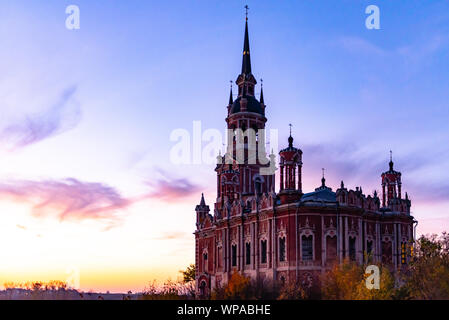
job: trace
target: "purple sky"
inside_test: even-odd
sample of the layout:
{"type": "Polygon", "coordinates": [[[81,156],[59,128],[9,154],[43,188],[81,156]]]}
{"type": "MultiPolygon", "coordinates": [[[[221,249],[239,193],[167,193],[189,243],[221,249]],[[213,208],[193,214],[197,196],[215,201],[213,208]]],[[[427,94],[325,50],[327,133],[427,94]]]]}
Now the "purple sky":
{"type": "Polygon", "coordinates": [[[0,55],[0,241],[13,244],[4,254],[8,262],[0,267],[1,280],[23,281],[64,275],[67,268],[79,269],[82,289],[140,290],[152,279],[176,278],[178,270],[194,261],[193,233],[195,217],[194,208],[204,191],[208,205],[214,204],[216,176],[212,164],[176,165],[170,162],[170,134],[176,129],[193,130],[193,121],[201,121],[202,128],[224,131],[230,79],[235,80],[240,70],[244,22],[244,4],[250,5],[249,23],[253,72],[257,79],[263,78],[269,128],[279,130],[279,147],[286,146],[289,123],[293,123],[294,143],[304,151],[304,191],[310,191],[320,184],[321,168],[326,168],[327,184],[335,190],[342,179],[349,188],[361,186],[367,195],[380,188],[380,174],[388,168],[389,150],[393,150],[395,169],[402,172],[403,188],[412,199],[412,213],[419,220],[418,233],[442,232],[449,224],[449,5],[448,1],[246,1],[183,1],[166,3],[158,1],[84,1],[3,1],[0,5],[0,36],[3,48],[0,55]],[[374,3],[380,7],[381,30],[365,29],[365,7],[374,3]],[[65,7],[74,3],[80,7],[80,30],[65,29],[65,7]]]}

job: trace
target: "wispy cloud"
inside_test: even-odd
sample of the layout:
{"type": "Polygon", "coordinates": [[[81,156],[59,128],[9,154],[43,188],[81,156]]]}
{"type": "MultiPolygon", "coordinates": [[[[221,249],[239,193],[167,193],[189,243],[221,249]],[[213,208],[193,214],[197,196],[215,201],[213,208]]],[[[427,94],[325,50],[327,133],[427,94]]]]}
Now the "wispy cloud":
{"type": "Polygon", "coordinates": [[[414,182],[408,186],[410,191],[412,200],[420,201],[418,202],[423,203],[427,203],[429,204],[441,202],[449,203],[449,184],[439,184],[435,183],[433,184],[428,182],[426,183],[418,183],[414,182]]]}
{"type": "Polygon", "coordinates": [[[155,240],[174,240],[191,239],[192,235],[185,232],[165,232],[158,236],[153,238],[155,240]]]}
{"type": "Polygon", "coordinates": [[[27,115],[11,124],[7,124],[2,128],[0,128],[0,143],[9,150],[13,151],[38,142],[42,140],[71,129],[79,123],[81,113],[78,103],[73,99],[78,87],[72,86],[63,91],[60,95],[56,103],[51,107],[45,111],[40,113],[27,115]]]}
{"type": "Polygon", "coordinates": [[[146,183],[154,190],[148,194],[147,198],[153,198],[168,202],[179,199],[186,198],[199,192],[200,187],[192,182],[186,178],[178,178],[168,177],[166,173],[159,171],[164,177],[156,180],[155,182],[150,182],[146,183]]]}
{"type": "Polygon", "coordinates": [[[116,189],[101,183],[96,183],[84,182],[71,178],[58,181],[53,180],[39,181],[19,180],[4,182],[0,184],[0,196],[3,198],[8,198],[18,201],[32,204],[32,215],[38,218],[42,218],[50,216],[55,217],[62,221],[70,220],[75,221],[79,221],[88,219],[93,220],[99,220],[107,222],[109,226],[115,225],[121,221],[118,211],[125,208],[131,204],[131,201],[123,197],[116,189]]]}
{"type": "Polygon", "coordinates": [[[426,59],[432,56],[440,50],[448,46],[449,42],[449,36],[445,34],[436,34],[429,37],[422,41],[404,46],[400,47],[396,50],[397,53],[407,60],[408,63],[411,64],[421,62],[426,59]]]}
{"type": "Polygon", "coordinates": [[[350,52],[360,54],[360,53],[370,55],[386,56],[387,52],[383,49],[360,37],[352,36],[343,36],[337,39],[337,44],[341,45],[345,49],[350,52]]]}

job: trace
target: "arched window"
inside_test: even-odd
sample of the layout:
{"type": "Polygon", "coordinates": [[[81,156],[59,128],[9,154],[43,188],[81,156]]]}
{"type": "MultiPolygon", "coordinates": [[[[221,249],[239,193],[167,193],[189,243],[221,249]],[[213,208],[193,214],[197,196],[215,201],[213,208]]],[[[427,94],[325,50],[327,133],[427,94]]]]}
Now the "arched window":
{"type": "Polygon", "coordinates": [[[267,263],[267,240],[261,240],[261,263],[263,264],[267,263]]]}
{"type": "Polygon", "coordinates": [[[367,253],[369,256],[372,252],[373,246],[373,242],[372,240],[368,240],[367,243],[367,253]]]}
{"type": "Polygon", "coordinates": [[[245,261],[246,265],[252,264],[251,263],[251,243],[247,242],[246,244],[245,261]]]}
{"type": "Polygon", "coordinates": [[[281,237],[283,238],[279,238],[279,260],[280,262],[284,262],[286,259],[286,241],[285,237],[281,237]]]}
{"type": "Polygon", "coordinates": [[[232,252],[231,263],[233,267],[237,266],[237,245],[232,245],[231,250],[232,252]]]}
{"type": "Polygon", "coordinates": [[[336,261],[337,257],[337,236],[335,235],[333,236],[326,236],[326,261],[327,261],[331,264],[336,261]]]}
{"type": "Polygon", "coordinates": [[[309,236],[303,235],[301,239],[302,243],[302,260],[305,261],[309,261],[313,260],[313,237],[314,236],[310,235],[309,236]]]}
{"type": "Polygon", "coordinates": [[[208,271],[208,255],[207,253],[203,253],[203,271],[206,272],[208,271]]]}
{"type": "Polygon", "coordinates": [[[354,237],[349,237],[349,256],[350,260],[355,261],[356,255],[356,238],[354,237]]]}

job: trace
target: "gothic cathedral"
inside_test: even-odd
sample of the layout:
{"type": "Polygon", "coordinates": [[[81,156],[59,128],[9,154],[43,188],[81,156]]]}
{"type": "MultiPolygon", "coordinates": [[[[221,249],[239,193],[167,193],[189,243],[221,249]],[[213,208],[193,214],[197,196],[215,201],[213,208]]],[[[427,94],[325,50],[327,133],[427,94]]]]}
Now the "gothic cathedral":
{"type": "Polygon", "coordinates": [[[255,139],[243,134],[243,143],[239,143],[238,134],[230,136],[225,154],[218,157],[216,169],[217,179],[217,195],[212,214],[202,195],[200,204],[196,206],[195,256],[196,268],[196,287],[198,296],[208,296],[213,289],[226,283],[234,272],[238,272],[253,279],[278,281],[282,283],[296,279],[309,286],[319,286],[319,275],[344,259],[350,259],[359,263],[382,262],[396,269],[410,260],[410,243],[415,237],[414,225],[416,221],[410,214],[411,203],[407,194],[403,197],[401,189],[401,173],[394,170],[392,158],[387,172],[382,173],[382,195],[375,194],[366,196],[358,186],[355,190],[348,190],[343,183],[334,191],[326,185],[324,174],[320,186],[311,192],[304,193],[302,186],[302,150],[294,146],[294,140],[290,133],[287,147],[279,152],[279,163],[280,175],[279,192],[275,192],[275,173],[269,168],[276,168],[276,156],[265,152],[265,106],[262,87],[259,100],[255,96],[256,81],[251,69],[248,23],[246,18],[242,68],[236,81],[239,96],[234,100],[231,88],[226,120],[228,132],[255,132],[255,139]]]}

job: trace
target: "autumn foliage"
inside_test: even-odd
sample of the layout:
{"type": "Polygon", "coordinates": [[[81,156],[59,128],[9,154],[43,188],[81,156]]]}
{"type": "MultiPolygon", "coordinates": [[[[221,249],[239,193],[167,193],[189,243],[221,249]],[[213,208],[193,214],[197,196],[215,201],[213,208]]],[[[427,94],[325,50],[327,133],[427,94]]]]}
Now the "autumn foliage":
{"type": "Polygon", "coordinates": [[[401,265],[396,269],[390,265],[376,264],[380,271],[379,278],[379,289],[368,289],[366,283],[369,273],[365,273],[367,265],[363,265],[347,260],[340,264],[336,264],[321,276],[320,281],[321,289],[319,295],[313,294],[298,281],[288,281],[282,284],[268,281],[255,281],[238,273],[233,274],[230,280],[224,287],[218,288],[212,293],[212,299],[292,299],[296,300],[309,299],[346,300],[397,300],[420,299],[449,299],[449,236],[446,232],[441,235],[421,236],[416,242],[413,249],[413,254],[408,265],[401,265]]]}
{"type": "Polygon", "coordinates": [[[394,299],[398,293],[395,287],[395,279],[386,266],[378,265],[380,272],[380,289],[368,289],[366,285],[366,280],[369,275],[365,273],[366,266],[347,260],[344,263],[334,265],[331,270],[330,270],[323,275],[321,285],[322,299],[335,300],[387,300],[394,299]]]}

